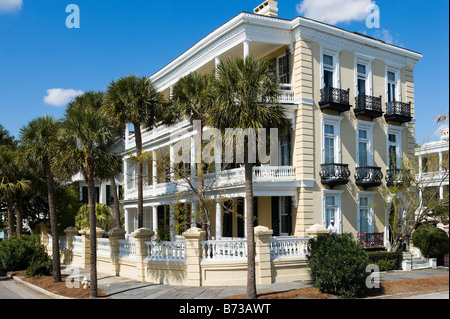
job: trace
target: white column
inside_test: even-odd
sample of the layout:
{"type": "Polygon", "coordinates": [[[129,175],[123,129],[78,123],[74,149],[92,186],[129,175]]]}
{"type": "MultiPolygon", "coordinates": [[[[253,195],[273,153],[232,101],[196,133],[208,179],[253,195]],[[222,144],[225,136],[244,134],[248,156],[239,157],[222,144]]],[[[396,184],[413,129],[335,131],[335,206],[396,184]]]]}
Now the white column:
{"type": "Polygon", "coordinates": [[[195,155],[196,157],[195,148],[195,141],[194,137],[191,137],[191,160],[190,164],[191,170],[191,177],[195,178],[196,176],[196,168],[195,155]]]}
{"type": "Polygon", "coordinates": [[[128,149],[129,133],[129,123],[126,123],[125,126],[125,149],[128,149]]]}
{"type": "Polygon", "coordinates": [[[157,178],[157,167],[156,152],[154,151],[152,151],[152,182],[153,190],[154,194],[156,190],[157,178]]]}
{"type": "Polygon", "coordinates": [[[125,230],[126,234],[129,234],[129,211],[126,207],[124,210],[124,219],[125,223],[124,221],[125,230]]]}
{"type": "Polygon", "coordinates": [[[249,40],[244,40],[243,44],[244,50],[243,50],[244,55],[244,59],[248,57],[250,55],[249,40]]]}
{"type": "Polygon", "coordinates": [[[152,229],[155,235],[157,234],[158,226],[158,218],[157,214],[158,210],[158,206],[152,206],[152,229]]]}
{"type": "Polygon", "coordinates": [[[222,205],[220,200],[219,199],[216,203],[216,221],[215,228],[216,240],[221,239],[222,235],[222,205]]]}
{"type": "Polygon", "coordinates": [[[170,240],[173,241],[175,240],[176,233],[175,230],[175,206],[176,205],[172,204],[170,206],[170,240]]]}
{"type": "Polygon", "coordinates": [[[175,175],[174,172],[174,147],[172,144],[168,147],[170,147],[170,181],[173,182],[174,180],[175,175]]]}
{"type": "Polygon", "coordinates": [[[191,227],[197,227],[197,202],[193,201],[191,204],[191,227]]]}

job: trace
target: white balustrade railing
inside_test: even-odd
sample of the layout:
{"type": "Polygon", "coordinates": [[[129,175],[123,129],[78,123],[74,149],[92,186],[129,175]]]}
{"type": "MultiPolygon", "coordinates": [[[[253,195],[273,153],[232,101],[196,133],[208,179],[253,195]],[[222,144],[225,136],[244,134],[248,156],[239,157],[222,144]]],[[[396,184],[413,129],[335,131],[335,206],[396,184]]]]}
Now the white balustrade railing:
{"type": "Polygon", "coordinates": [[[270,250],[272,259],[278,258],[295,257],[306,257],[308,250],[308,244],[309,238],[283,238],[271,237],[270,240],[270,250]]]}
{"type": "Polygon", "coordinates": [[[97,241],[97,251],[98,255],[109,256],[110,256],[111,253],[109,239],[107,238],[98,238],[97,241]]]}
{"type": "Polygon", "coordinates": [[[77,251],[81,251],[82,249],[82,236],[73,236],[72,246],[72,250],[77,251]]]}
{"type": "Polygon", "coordinates": [[[247,259],[247,239],[230,239],[228,240],[211,240],[201,241],[202,253],[202,260],[213,260],[236,259],[247,259]]]}
{"type": "Polygon", "coordinates": [[[294,93],[292,84],[283,84],[282,83],[281,88],[279,91],[280,94],[279,99],[280,103],[293,103],[294,101],[294,93]]]}
{"type": "Polygon", "coordinates": [[[136,258],[136,247],[135,242],[133,238],[128,238],[130,239],[120,239],[118,240],[119,246],[119,253],[118,255],[119,257],[136,258]]]}
{"type": "Polygon", "coordinates": [[[164,241],[160,242],[154,241],[144,241],[147,246],[147,256],[146,260],[155,261],[186,261],[186,246],[185,242],[181,240],[175,241],[164,241]]]}
{"type": "MultiPolygon", "coordinates": [[[[253,182],[256,183],[279,182],[288,182],[296,180],[295,167],[291,166],[257,166],[253,168],[253,182]]],[[[214,173],[209,173],[204,175],[204,182],[205,186],[210,186],[214,183],[219,187],[243,184],[245,180],[245,172],[243,167],[221,171],[219,176],[214,173]]],[[[185,191],[190,189],[188,183],[182,180],[178,180],[175,182],[158,183],[154,185],[144,184],[144,196],[148,197],[185,191]]],[[[131,189],[127,189],[126,194],[127,199],[137,199],[137,191],[136,187],[131,189]]],[[[192,177],[192,185],[197,185],[196,177],[192,177]]]]}

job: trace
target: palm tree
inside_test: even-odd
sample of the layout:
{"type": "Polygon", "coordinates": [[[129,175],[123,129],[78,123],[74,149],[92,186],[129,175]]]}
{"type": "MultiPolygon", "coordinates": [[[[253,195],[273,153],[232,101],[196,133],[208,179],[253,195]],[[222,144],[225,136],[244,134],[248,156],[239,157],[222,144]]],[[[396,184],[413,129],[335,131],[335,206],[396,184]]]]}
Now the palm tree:
{"type": "Polygon", "coordinates": [[[140,78],[134,75],[130,75],[119,79],[119,80],[111,82],[107,89],[106,101],[105,106],[109,113],[113,115],[123,126],[128,123],[132,123],[134,127],[137,158],[137,167],[138,205],[137,209],[138,213],[138,228],[143,228],[143,176],[142,153],[142,139],[141,128],[150,127],[155,126],[161,117],[163,110],[163,97],[156,89],[151,80],[146,77],[140,78]]]}
{"type": "MultiPolygon", "coordinates": [[[[218,128],[224,132],[227,128],[247,129],[274,128],[282,128],[288,124],[279,102],[279,85],[276,75],[273,71],[269,60],[259,60],[250,56],[245,59],[237,58],[222,62],[217,68],[218,78],[216,84],[217,103],[212,110],[210,119],[209,126],[218,128]]],[[[246,156],[244,162],[247,211],[247,230],[248,264],[247,298],[256,299],[255,262],[253,200],[253,192],[252,181],[253,165],[246,156]]]]}
{"type": "MultiPolygon", "coordinates": [[[[190,121],[191,125],[196,121],[200,124],[198,129],[201,133],[208,119],[209,113],[215,101],[213,88],[214,80],[213,75],[205,74],[201,74],[194,72],[182,78],[173,86],[171,102],[171,106],[167,110],[165,118],[171,120],[171,116],[176,119],[175,121],[186,118],[190,121]]],[[[197,161],[197,189],[199,201],[199,215],[203,230],[207,230],[209,235],[209,228],[206,224],[208,213],[204,199],[203,193],[204,189],[203,168],[201,162],[197,161]]],[[[199,158],[201,160],[201,154],[196,154],[199,158]]],[[[201,140],[196,142],[201,144],[201,140]]]]}
{"type": "Polygon", "coordinates": [[[87,92],[82,95],[75,98],[75,100],[69,103],[63,123],[63,139],[65,142],[65,149],[62,158],[59,162],[59,168],[68,167],[72,169],[70,175],[81,170],[82,173],[88,186],[88,194],[90,245],[90,293],[91,297],[97,297],[97,270],[96,229],[95,198],[95,179],[104,179],[112,176],[117,165],[121,160],[120,156],[109,152],[111,146],[117,133],[114,130],[113,118],[106,116],[102,109],[104,101],[104,94],[101,92],[87,92]]]}
{"type": "Polygon", "coordinates": [[[445,115],[438,115],[435,119],[435,123],[438,125],[448,123],[449,114],[445,115]]]}
{"type": "Polygon", "coordinates": [[[56,156],[56,150],[57,146],[60,142],[59,138],[61,126],[61,123],[50,116],[44,116],[31,121],[24,127],[20,129],[21,139],[21,149],[25,158],[26,158],[32,163],[41,167],[46,177],[47,185],[49,210],[50,216],[52,239],[53,275],[53,282],[61,282],[61,277],[58,228],[58,220],[55,201],[55,187],[54,168],[56,156]]]}

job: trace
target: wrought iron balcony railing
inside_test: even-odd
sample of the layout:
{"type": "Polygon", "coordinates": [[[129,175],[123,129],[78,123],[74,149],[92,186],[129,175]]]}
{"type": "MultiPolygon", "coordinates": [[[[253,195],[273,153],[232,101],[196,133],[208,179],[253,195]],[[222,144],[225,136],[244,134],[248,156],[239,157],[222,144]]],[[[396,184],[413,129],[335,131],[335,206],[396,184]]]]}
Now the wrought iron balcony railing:
{"type": "Polygon", "coordinates": [[[382,108],[382,97],[377,97],[366,95],[360,95],[355,98],[355,103],[354,113],[356,117],[360,115],[370,117],[371,119],[381,117],[383,113],[382,108]]]}
{"type": "Polygon", "coordinates": [[[365,188],[372,187],[376,187],[381,185],[382,184],[383,174],[380,167],[357,167],[356,170],[355,177],[356,185],[361,186],[365,188]]]}
{"type": "Polygon", "coordinates": [[[350,175],[350,171],[347,164],[330,163],[332,164],[321,164],[321,170],[319,174],[321,178],[321,183],[330,186],[331,189],[338,185],[343,185],[348,183],[350,175]]]}
{"type": "Polygon", "coordinates": [[[357,236],[357,240],[359,244],[363,246],[363,248],[367,249],[374,248],[383,248],[384,246],[384,234],[385,233],[382,232],[378,233],[358,233],[357,236]]]}
{"type": "Polygon", "coordinates": [[[386,183],[388,187],[395,186],[400,186],[404,184],[408,180],[410,172],[409,170],[401,169],[387,169],[386,174],[386,183]]]}
{"type": "Polygon", "coordinates": [[[330,87],[326,87],[321,90],[321,99],[319,103],[321,109],[326,109],[335,110],[340,112],[344,112],[350,110],[350,102],[349,98],[350,94],[350,89],[346,90],[330,87]]]}
{"type": "Polygon", "coordinates": [[[394,121],[402,123],[406,122],[410,122],[412,120],[411,111],[411,102],[407,103],[395,101],[391,101],[386,103],[386,112],[384,116],[385,116],[386,121],[394,121]]]}

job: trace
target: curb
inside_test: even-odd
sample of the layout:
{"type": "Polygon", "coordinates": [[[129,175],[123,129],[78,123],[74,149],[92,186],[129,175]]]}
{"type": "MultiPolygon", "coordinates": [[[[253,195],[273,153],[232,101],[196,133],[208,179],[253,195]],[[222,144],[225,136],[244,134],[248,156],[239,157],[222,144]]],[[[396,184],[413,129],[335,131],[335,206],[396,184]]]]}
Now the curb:
{"type": "Polygon", "coordinates": [[[48,296],[58,299],[74,299],[74,298],[58,295],[54,293],[48,291],[40,287],[34,285],[23,280],[16,276],[10,275],[8,275],[9,277],[22,284],[30,288],[40,292],[48,296]]]}

